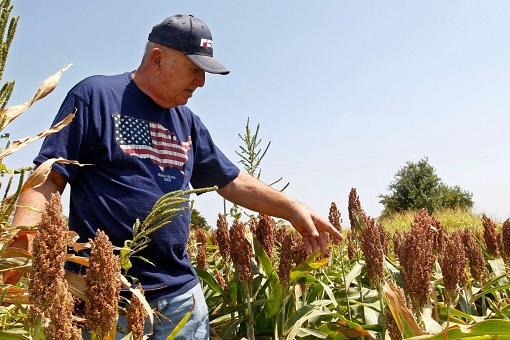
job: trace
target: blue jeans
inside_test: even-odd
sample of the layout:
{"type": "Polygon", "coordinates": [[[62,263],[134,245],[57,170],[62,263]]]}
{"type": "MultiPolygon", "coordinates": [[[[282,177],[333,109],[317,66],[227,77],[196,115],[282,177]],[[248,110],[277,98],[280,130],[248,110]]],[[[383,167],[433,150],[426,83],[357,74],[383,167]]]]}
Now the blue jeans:
{"type": "MultiPolygon", "coordinates": [[[[195,299],[195,304],[193,312],[187,322],[178,334],[175,339],[188,339],[205,340],[209,339],[209,318],[207,305],[200,284],[197,285],[181,295],[149,303],[151,307],[165,316],[163,317],[154,314],[154,323],[153,334],[148,338],[152,340],[165,340],[175,327],[191,309],[193,305],[193,296],[195,299]]],[[[125,317],[121,316],[118,321],[118,325],[125,330],[126,328],[126,321],[125,317]]],[[[146,332],[150,331],[150,322],[148,319],[144,327],[146,332]]],[[[127,335],[118,332],[115,339],[119,340],[127,335]]],[[[88,332],[83,331],[83,339],[90,339],[88,332]]]]}

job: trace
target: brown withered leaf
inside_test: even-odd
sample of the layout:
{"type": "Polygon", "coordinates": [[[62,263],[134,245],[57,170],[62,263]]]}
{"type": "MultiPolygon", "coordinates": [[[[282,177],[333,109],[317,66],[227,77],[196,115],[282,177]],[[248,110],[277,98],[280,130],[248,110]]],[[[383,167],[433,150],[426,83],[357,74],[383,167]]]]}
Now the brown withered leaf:
{"type": "Polygon", "coordinates": [[[69,262],[80,264],[80,265],[88,267],[89,265],[89,259],[88,257],[73,255],[75,254],[67,254],[66,257],[66,261],[69,262]]]}
{"type": "Polygon", "coordinates": [[[9,285],[5,288],[0,288],[0,295],[5,294],[3,301],[4,303],[13,304],[29,304],[29,295],[27,290],[25,289],[9,285]],[[6,293],[4,289],[7,289],[6,293]]]}
{"type": "Polygon", "coordinates": [[[53,133],[60,131],[64,127],[68,125],[74,119],[75,113],[69,115],[61,121],[56,124],[49,129],[45,130],[34,137],[25,137],[21,139],[14,141],[11,146],[0,153],[0,160],[13,153],[25,146],[35,141],[53,133]]]}
{"type": "Polygon", "coordinates": [[[68,160],[61,158],[53,158],[49,159],[38,166],[33,172],[24,184],[22,188],[22,192],[29,189],[35,188],[39,186],[45,182],[51,171],[52,166],[55,162],[59,163],[70,164],[81,166],[90,165],[88,164],[81,164],[76,161],[68,160]]]}
{"type": "Polygon", "coordinates": [[[131,285],[124,275],[120,275],[120,278],[122,285],[130,290],[132,294],[136,295],[139,300],[142,304],[147,312],[151,323],[151,327],[150,331],[147,335],[147,336],[152,335],[153,331],[154,318],[153,311],[140,289],[136,288],[132,288],[131,285]]]}
{"type": "Polygon", "coordinates": [[[34,103],[39,100],[43,98],[53,91],[56,87],[60,80],[62,73],[68,69],[72,64],[67,64],[60,70],[55,74],[47,78],[40,86],[30,101],[5,109],[4,111],[0,113],[0,119],[5,119],[5,125],[7,125],[24,112],[34,103]]]}
{"type": "Polygon", "coordinates": [[[68,231],[68,247],[73,248],[74,252],[78,252],[85,249],[90,249],[92,245],[88,242],[82,243],[78,243],[77,240],[79,239],[79,235],[74,231],[69,230],[71,231],[68,231]]]}
{"type": "Polygon", "coordinates": [[[68,230],[68,247],[73,247],[76,242],[79,238],[79,234],[74,231],[70,230],[69,232],[68,230]]]}
{"type": "Polygon", "coordinates": [[[68,288],[72,295],[73,295],[79,298],[84,301],[86,300],[85,292],[85,288],[86,286],[84,277],[82,276],[66,270],[65,273],[65,278],[68,283],[68,288]]]}
{"type": "Polygon", "coordinates": [[[383,287],[383,294],[387,302],[387,304],[400,331],[405,339],[410,332],[414,336],[418,336],[423,334],[421,329],[413,315],[413,313],[406,307],[406,303],[402,299],[396,290],[386,281],[383,287]]]}

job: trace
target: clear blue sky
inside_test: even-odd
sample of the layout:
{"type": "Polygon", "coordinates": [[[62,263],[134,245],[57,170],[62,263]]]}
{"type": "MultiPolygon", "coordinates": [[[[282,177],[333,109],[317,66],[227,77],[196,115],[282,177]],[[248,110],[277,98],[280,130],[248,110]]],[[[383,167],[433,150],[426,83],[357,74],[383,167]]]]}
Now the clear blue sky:
{"type": "MultiPolygon", "coordinates": [[[[510,217],[510,19],[510,1],[349,1],[331,0],[309,1],[231,1],[109,0],[67,1],[13,0],[13,14],[21,17],[3,80],[17,80],[10,106],[27,101],[45,78],[69,63],[74,64],[64,75],[56,91],[36,104],[6,129],[14,139],[35,135],[49,126],[60,103],[71,86],[88,75],[121,73],[137,68],[150,28],[168,16],[178,13],[192,14],[208,23],[213,33],[215,56],[232,71],[228,76],[208,75],[205,87],[197,91],[188,106],[206,123],[218,146],[234,161],[240,161],[235,152],[241,143],[238,133],[243,133],[249,116],[253,129],[258,123],[263,146],[271,140],[271,146],[262,164],[262,179],[268,183],[280,177],[291,184],[286,192],[327,217],[331,202],[335,202],[342,212],[344,226],[348,225],[347,204],[350,188],[356,188],[365,212],[376,218],[381,212],[378,195],[387,193],[387,187],[400,167],[426,157],[446,185],[457,185],[473,194],[476,211],[501,221],[510,217]]],[[[213,226],[224,202],[216,193],[209,193],[196,198],[195,206],[213,226]]],[[[4,160],[9,168],[30,164],[41,143],[35,144],[4,160]]]]}

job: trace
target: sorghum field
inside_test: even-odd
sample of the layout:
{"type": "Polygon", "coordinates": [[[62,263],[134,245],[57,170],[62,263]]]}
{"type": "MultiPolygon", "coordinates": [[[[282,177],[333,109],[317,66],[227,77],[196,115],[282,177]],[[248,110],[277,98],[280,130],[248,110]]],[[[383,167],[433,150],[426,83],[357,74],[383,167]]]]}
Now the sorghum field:
{"type": "MultiPolygon", "coordinates": [[[[348,207],[349,215],[342,218],[335,202],[331,202],[329,219],[345,236],[343,242],[329,241],[329,256],[306,253],[299,235],[283,221],[277,221],[270,216],[243,214],[229,215],[219,214],[216,225],[208,230],[190,225],[190,238],[187,251],[198,273],[209,308],[212,339],[462,339],[510,339],[510,285],[508,277],[510,258],[510,219],[500,223],[484,215],[478,216],[465,211],[446,211],[431,215],[425,210],[393,216],[380,220],[366,215],[356,189],[352,190],[337,202],[348,207]]],[[[72,112],[67,119],[35,137],[29,137],[10,143],[8,133],[0,134],[6,146],[0,149],[0,169],[2,196],[0,204],[0,273],[5,274],[14,269],[24,272],[21,280],[12,285],[0,279],[0,339],[82,339],[81,326],[90,329],[93,339],[114,339],[116,334],[123,334],[124,339],[146,339],[151,333],[150,324],[156,319],[144,297],[143,288],[129,274],[130,260],[141,248],[150,247],[151,232],[163,226],[190,203],[189,195],[198,191],[170,193],[161,198],[145,221],[136,221],[132,238],[121,247],[114,247],[98,225],[97,238],[85,243],[77,243],[78,235],[69,231],[59,195],[55,194],[45,208],[40,224],[19,229],[12,226],[11,219],[20,193],[41,183],[46,177],[53,162],[71,162],[66,160],[51,160],[33,171],[31,167],[12,169],[4,164],[4,159],[22,147],[51,133],[57,132],[74,118],[72,112]],[[30,233],[35,237],[31,252],[8,247],[14,236],[30,233]],[[88,266],[87,275],[72,274],[64,269],[66,261],[88,266]],[[117,329],[117,315],[126,315],[128,329],[117,329]],[[77,251],[90,248],[90,258],[77,256],[77,251]],[[143,323],[147,317],[150,321],[146,330],[143,323]],[[121,288],[129,294],[121,298],[121,288]]],[[[45,81],[30,100],[20,105],[6,107],[15,82],[6,82],[0,90],[0,131],[37,101],[52,93],[67,65],[45,81]]],[[[15,32],[18,18],[10,16],[12,8],[9,0],[1,0],[0,5],[0,80],[3,73],[9,48],[15,32]]],[[[173,339],[187,319],[187,315],[167,338],[173,339]]]]}

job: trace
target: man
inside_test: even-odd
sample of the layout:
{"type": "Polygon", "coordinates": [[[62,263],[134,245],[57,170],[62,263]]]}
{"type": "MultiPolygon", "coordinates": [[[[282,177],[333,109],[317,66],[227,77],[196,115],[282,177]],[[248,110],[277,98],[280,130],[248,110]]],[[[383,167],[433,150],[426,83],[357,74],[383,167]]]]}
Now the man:
{"type": "MultiPolygon", "coordinates": [[[[74,121],[63,130],[46,138],[34,163],[39,164],[51,158],[60,157],[93,166],[78,167],[73,165],[55,163],[49,177],[42,186],[25,192],[19,199],[19,205],[43,209],[53,192],[62,193],[68,182],[71,188],[69,226],[80,235],[82,241],[93,238],[97,229],[104,230],[114,245],[122,247],[124,240],[132,238],[132,226],[137,218],[143,221],[154,204],[165,193],[176,190],[217,186],[219,194],[229,201],[258,212],[288,220],[304,239],[305,245],[313,251],[326,253],[327,232],[341,240],[341,234],[331,224],[292,198],[241,172],[215,145],[209,133],[198,116],[194,115],[185,105],[197,89],[205,85],[205,72],[216,74],[229,74],[228,70],[213,57],[213,40],[207,24],[191,15],[175,15],[154,26],[150,34],[141,64],[136,71],[113,76],[92,76],[80,82],[68,93],[54,121],[59,121],[69,113],[77,110],[74,121]]],[[[154,264],[135,259],[129,273],[142,283],[147,300],[171,321],[163,319],[155,324],[154,339],[166,338],[178,321],[191,307],[192,295],[196,300],[193,317],[186,325],[187,329],[181,332],[186,339],[205,339],[209,337],[208,312],[197,276],[187,256],[186,247],[189,231],[190,215],[188,211],[152,234],[149,247],[139,254],[154,264]]],[[[30,209],[18,208],[13,224],[18,226],[33,225],[41,218],[39,214],[30,209]]],[[[12,246],[30,247],[30,240],[19,237],[12,246]]]]}

